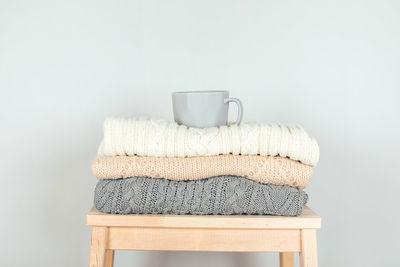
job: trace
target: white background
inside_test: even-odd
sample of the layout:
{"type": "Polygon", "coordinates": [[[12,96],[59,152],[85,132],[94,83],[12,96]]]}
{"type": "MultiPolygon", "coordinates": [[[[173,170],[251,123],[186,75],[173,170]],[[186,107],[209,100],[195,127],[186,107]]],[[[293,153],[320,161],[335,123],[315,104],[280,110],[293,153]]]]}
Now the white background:
{"type": "MultiPolygon", "coordinates": [[[[0,1],[0,163],[1,169],[0,212],[0,265],[9,267],[20,266],[85,266],[88,262],[90,230],[85,224],[85,214],[91,206],[96,179],[91,175],[90,165],[102,136],[101,125],[106,116],[145,116],[173,120],[170,93],[177,90],[210,89],[228,89],[244,102],[244,120],[300,124],[320,142],[321,157],[310,186],[306,189],[310,197],[309,205],[323,217],[323,227],[318,233],[320,266],[393,266],[398,262],[400,229],[399,187],[400,81],[400,1],[394,1],[175,1],[52,1],[0,1]]],[[[116,252],[116,266],[221,267],[270,266],[277,263],[277,255],[260,253],[214,253],[116,252]]]]}

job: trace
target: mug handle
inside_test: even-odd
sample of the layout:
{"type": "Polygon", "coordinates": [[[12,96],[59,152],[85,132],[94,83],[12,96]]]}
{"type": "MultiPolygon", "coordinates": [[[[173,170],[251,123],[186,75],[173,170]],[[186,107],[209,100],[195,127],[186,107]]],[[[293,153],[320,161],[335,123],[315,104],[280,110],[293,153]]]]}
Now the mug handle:
{"type": "Polygon", "coordinates": [[[236,104],[238,108],[238,114],[237,119],[235,123],[236,125],[240,125],[241,121],[242,121],[243,111],[243,107],[242,103],[239,99],[235,98],[228,98],[224,99],[224,101],[225,104],[231,102],[237,103],[236,104]]]}

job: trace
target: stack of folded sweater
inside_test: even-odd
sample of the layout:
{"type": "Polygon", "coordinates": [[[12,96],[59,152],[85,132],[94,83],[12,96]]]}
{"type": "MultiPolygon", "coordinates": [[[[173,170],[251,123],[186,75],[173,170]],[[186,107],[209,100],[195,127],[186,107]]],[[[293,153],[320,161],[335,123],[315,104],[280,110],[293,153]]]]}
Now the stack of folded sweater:
{"type": "Polygon", "coordinates": [[[92,164],[93,173],[99,180],[95,190],[94,206],[102,212],[120,214],[194,214],[198,215],[217,214],[229,215],[238,214],[251,214],[295,216],[300,215],[308,197],[303,190],[311,180],[313,169],[319,159],[319,150],[317,142],[300,127],[257,123],[243,123],[239,126],[235,125],[198,129],[160,120],[107,118],[104,124],[104,138],[98,150],[98,156],[92,164]]]}

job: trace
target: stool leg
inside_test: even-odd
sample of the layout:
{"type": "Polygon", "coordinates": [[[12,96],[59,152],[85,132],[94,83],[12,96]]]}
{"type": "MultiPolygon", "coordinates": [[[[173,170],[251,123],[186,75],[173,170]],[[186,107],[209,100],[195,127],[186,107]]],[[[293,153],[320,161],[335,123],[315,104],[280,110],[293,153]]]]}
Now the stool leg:
{"type": "Polygon", "coordinates": [[[106,248],[107,234],[107,227],[101,227],[93,226],[92,229],[92,234],[90,251],[89,266],[90,267],[104,267],[105,265],[106,248]]]}
{"type": "Polygon", "coordinates": [[[301,243],[300,262],[300,266],[303,267],[317,267],[318,265],[317,252],[317,247],[316,230],[314,229],[305,229],[301,230],[301,243]]]}
{"type": "Polygon", "coordinates": [[[114,263],[114,250],[106,250],[105,267],[113,267],[114,263]]]}
{"type": "Polygon", "coordinates": [[[281,252],[280,255],[280,267],[294,267],[294,253],[292,252],[281,252]]]}

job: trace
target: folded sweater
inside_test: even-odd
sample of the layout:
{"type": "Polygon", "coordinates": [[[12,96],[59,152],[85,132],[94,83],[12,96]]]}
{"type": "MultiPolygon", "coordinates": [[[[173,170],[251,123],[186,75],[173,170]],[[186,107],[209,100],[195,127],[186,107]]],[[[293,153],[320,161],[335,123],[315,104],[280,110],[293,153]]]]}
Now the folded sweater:
{"type": "Polygon", "coordinates": [[[220,154],[276,156],[287,157],[314,166],[319,161],[319,148],[315,139],[311,137],[299,126],[287,126],[276,124],[250,123],[243,123],[239,126],[235,125],[206,128],[192,128],[161,120],[139,119],[107,118],[103,124],[104,137],[98,150],[98,156],[131,156],[176,157],[186,157],[220,155],[220,154]]]}
{"type": "Polygon", "coordinates": [[[303,190],[292,187],[261,184],[241,177],[227,176],[220,176],[212,178],[192,181],[175,181],[164,179],[156,179],[140,177],[114,180],[99,180],[95,190],[94,205],[97,209],[105,213],[124,214],[166,214],[225,215],[246,214],[296,216],[301,214],[303,206],[306,204],[308,196],[303,190]]]}
{"type": "Polygon", "coordinates": [[[164,178],[174,180],[197,180],[222,175],[232,175],[241,176],[263,184],[286,185],[303,188],[307,186],[311,179],[313,170],[311,166],[287,158],[266,156],[246,156],[222,155],[218,156],[179,158],[126,156],[106,157],[100,157],[94,160],[92,164],[92,169],[95,176],[100,179],[112,179],[142,176],[156,178],[164,178]]]}

